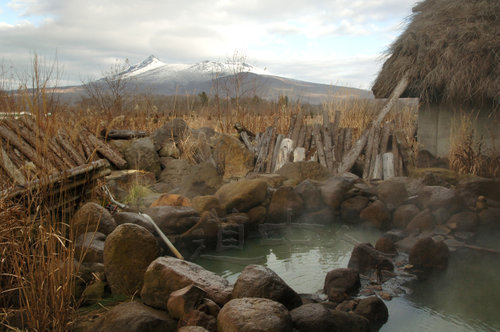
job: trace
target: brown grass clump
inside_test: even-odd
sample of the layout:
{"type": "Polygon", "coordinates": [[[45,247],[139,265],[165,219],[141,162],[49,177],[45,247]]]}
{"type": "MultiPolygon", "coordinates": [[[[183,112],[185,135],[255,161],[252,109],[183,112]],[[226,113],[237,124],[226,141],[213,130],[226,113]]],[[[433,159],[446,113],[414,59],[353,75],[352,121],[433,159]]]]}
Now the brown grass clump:
{"type": "Polygon", "coordinates": [[[29,208],[3,199],[0,200],[0,245],[1,250],[0,271],[0,304],[4,311],[1,315],[0,321],[4,328],[13,328],[12,324],[29,330],[44,331],[66,331],[73,317],[74,300],[73,295],[75,283],[75,274],[73,242],[69,240],[70,234],[69,225],[63,222],[62,216],[50,211],[45,211],[41,202],[45,198],[43,193],[35,193],[25,198],[29,208]]]}
{"type": "Polygon", "coordinates": [[[402,97],[420,97],[424,102],[469,105],[479,107],[484,106],[496,108],[500,107],[500,51],[499,24],[500,4],[499,0],[483,0],[479,1],[461,0],[425,0],[417,4],[413,9],[414,14],[409,18],[410,22],[405,30],[387,51],[388,57],[372,88],[375,97],[388,97],[396,85],[405,73],[409,73],[410,83],[402,97]]]}
{"type": "Polygon", "coordinates": [[[487,177],[500,177],[500,153],[495,146],[489,149],[483,149],[483,142],[490,137],[485,137],[476,132],[473,126],[474,113],[464,113],[451,123],[451,128],[450,143],[449,162],[450,168],[461,174],[470,174],[487,177]]]}

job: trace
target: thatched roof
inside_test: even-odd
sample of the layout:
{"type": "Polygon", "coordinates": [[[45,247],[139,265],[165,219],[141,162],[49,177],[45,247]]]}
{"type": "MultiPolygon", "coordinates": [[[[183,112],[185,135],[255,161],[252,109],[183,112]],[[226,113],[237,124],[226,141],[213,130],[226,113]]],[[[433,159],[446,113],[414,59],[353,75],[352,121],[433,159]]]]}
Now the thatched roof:
{"type": "Polygon", "coordinates": [[[387,58],[372,88],[374,95],[379,98],[388,97],[405,72],[410,73],[410,83],[402,97],[420,97],[423,102],[437,104],[457,104],[475,107],[486,107],[498,109],[500,104],[500,0],[426,0],[420,2],[415,6],[407,28],[390,47],[387,53],[387,58]]]}

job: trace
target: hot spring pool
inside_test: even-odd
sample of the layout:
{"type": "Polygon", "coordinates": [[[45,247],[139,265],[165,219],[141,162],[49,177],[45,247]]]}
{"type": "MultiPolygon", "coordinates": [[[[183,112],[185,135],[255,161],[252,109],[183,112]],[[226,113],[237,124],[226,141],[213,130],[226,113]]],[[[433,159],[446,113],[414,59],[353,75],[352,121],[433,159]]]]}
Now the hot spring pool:
{"type": "MultiPolygon", "coordinates": [[[[389,320],[379,331],[500,331],[500,260],[498,255],[472,252],[467,253],[453,254],[447,271],[423,281],[414,281],[406,285],[412,292],[385,302],[389,311],[389,320]]],[[[293,228],[280,235],[285,235],[286,239],[251,239],[246,241],[244,250],[232,249],[218,253],[212,252],[205,252],[194,262],[224,277],[234,283],[245,266],[251,264],[260,264],[272,269],[298,293],[314,293],[323,287],[324,279],[328,271],[336,268],[347,267],[351,252],[356,242],[369,242],[373,244],[382,234],[377,231],[351,227],[343,225],[307,228],[293,228]]],[[[489,244],[493,247],[499,245],[493,234],[489,244]]]]}

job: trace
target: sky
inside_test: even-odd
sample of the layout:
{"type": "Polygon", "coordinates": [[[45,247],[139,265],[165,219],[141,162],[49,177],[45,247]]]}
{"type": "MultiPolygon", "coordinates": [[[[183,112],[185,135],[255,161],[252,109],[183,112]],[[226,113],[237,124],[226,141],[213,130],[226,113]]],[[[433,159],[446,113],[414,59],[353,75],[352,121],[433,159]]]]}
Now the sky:
{"type": "Polygon", "coordinates": [[[57,59],[59,85],[78,84],[101,76],[117,62],[128,60],[130,64],[138,63],[153,54],[165,63],[181,63],[192,64],[206,60],[225,61],[236,53],[246,58],[247,62],[277,75],[306,81],[369,89],[382,65],[384,52],[403,30],[416,0],[211,0],[175,0],[0,0],[0,79],[19,77],[29,72],[32,55],[37,54],[45,64],[52,64],[57,59]]]}

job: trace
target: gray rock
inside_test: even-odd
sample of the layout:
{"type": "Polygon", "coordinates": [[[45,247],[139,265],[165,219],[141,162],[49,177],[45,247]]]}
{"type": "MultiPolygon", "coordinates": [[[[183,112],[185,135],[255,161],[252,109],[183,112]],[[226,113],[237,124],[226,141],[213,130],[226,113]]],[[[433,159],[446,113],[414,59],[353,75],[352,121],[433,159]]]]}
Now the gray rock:
{"type": "Polygon", "coordinates": [[[249,265],[242,271],[235,284],[232,293],[232,298],[254,297],[263,298],[267,298],[281,303],[287,307],[290,310],[301,305],[302,301],[299,295],[290,287],[272,270],[266,267],[258,265],[249,265]]]}
{"type": "Polygon", "coordinates": [[[331,301],[336,302],[341,302],[346,299],[351,295],[353,295],[357,293],[361,285],[358,271],[350,268],[340,268],[329,271],[326,276],[323,289],[325,293],[331,301]]]}
{"type": "Polygon", "coordinates": [[[231,288],[227,280],[207,270],[196,264],[171,257],[159,257],[150,264],[144,275],[144,285],[141,291],[141,299],[148,305],[158,308],[166,308],[167,304],[168,298],[172,292],[192,284],[202,289],[207,293],[207,297],[220,305],[224,305],[231,297],[231,288]]]}
{"type": "Polygon", "coordinates": [[[268,299],[260,298],[238,298],[230,301],[222,308],[217,318],[217,331],[221,332],[238,331],[258,331],[281,332],[288,332],[292,330],[291,316],[285,306],[280,303],[268,299]]]}
{"type": "Polygon", "coordinates": [[[361,273],[365,273],[370,271],[374,269],[379,270],[386,270],[393,271],[394,267],[391,260],[387,258],[384,254],[378,251],[369,243],[360,243],[353,248],[350,259],[348,263],[348,267],[356,270],[361,273]]]}
{"type": "Polygon", "coordinates": [[[157,206],[145,210],[145,213],[149,215],[155,222],[165,235],[174,234],[181,234],[188,230],[198,222],[200,217],[198,212],[191,207],[177,206],[157,206]]]}
{"type": "Polygon", "coordinates": [[[377,190],[378,198],[383,202],[384,202],[389,210],[392,211],[401,205],[408,197],[408,193],[404,184],[400,182],[388,180],[383,182],[379,184],[377,190]]]}
{"type": "Polygon", "coordinates": [[[352,187],[355,181],[355,180],[351,178],[338,176],[335,176],[328,179],[325,184],[321,188],[321,192],[323,200],[327,206],[334,209],[338,209],[343,201],[344,200],[344,196],[352,187]]]}
{"type": "Polygon", "coordinates": [[[126,332],[135,332],[150,331],[152,332],[169,331],[173,332],[177,330],[177,322],[171,318],[169,316],[166,312],[154,309],[138,302],[125,302],[114,307],[98,319],[94,325],[92,331],[109,332],[113,332],[117,331],[126,332]]]}
{"type": "Polygon", "coordinates": [[[143,137],[145,138],[134,139],[125,151],[124,153],[124,157],[128,164],[130,168],[142,170],[152,172],[158,177],[161,171],[160,160],[159,156],[156,151],[152,140],[148,137],[143,137]]]}
{"type": "Polygon", "coordinates": [[[104,242],[106,237],[103,233],[97,232],[91,232],[82,234],[76,239],[75,246],[75,257],[78,258],[82,257],[81,262],[89,263],[93,262],[98,263],[102,263],[103,261],[104,242]]]}
{"type": "Polygon", "coordinates": [[[83,205],[76,213],[73,217],[71,222],[71,226],[73,230],[73,234],[77,236],[84,233],[91,232],[99,232],[108,235],[117,227],[115,221],[109,212],[101,206],[93,202],[90,202],[83,205]]]}
{"type": "Polygon", "coordinates": [[[267,190],[268,186],[266,182],[262,180],[251,180],[243,179],[237,182],[233,182],[223,185],[215,194],[226,211],[230,212],[234,209],[236,209],[240,212],[244,212],[262,203],[266,198],[267,190]]]}
{"type": "Polygon", "coordinates": [[[115,229],[106,239],[103,258],[106,277],[113,294],[133,295],[141,289],[143,282],[144,273],[149,264],[159,255],[159,247],[157,242],[153,235],[143,227],[133,224],[122,224],[115,229]]]}

